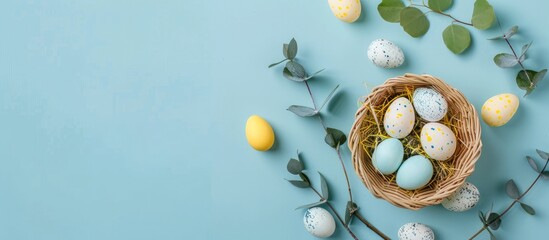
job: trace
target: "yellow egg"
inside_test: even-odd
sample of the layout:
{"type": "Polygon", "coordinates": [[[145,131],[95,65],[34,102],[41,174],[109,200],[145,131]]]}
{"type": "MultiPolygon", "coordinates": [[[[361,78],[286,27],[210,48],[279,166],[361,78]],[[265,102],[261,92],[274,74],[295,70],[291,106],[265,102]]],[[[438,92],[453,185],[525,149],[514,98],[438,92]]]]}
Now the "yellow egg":
{"type": "Polygon", "coordinates": [[[355,21],[360,17],[361,11],[361,5],[360,0],[328,0],[329,5],[334,15],[339,19],[345,22],[349,22],[350,23],[355,21]]]}
{"type": "Polygon", "coordinates": [[[481,111],[482,118],[486,124],[490,126],[497,127],[501,126],[507,123],[513,116],[517,110],[519,106],[519,101],[518,97],[513,94],[508,93],[504,93],[492,97],[487,100],[484,104],[481,111]]]}
{"type": "Polygon", "coordinates": [[[250,146],[259,151],[266,151],[270,149],[274,144],[275,138],[274,132],[270,124],[264,119],[257,115],[253,115],[248,118],[246,125],[246,137],[248,142],[250,146]]]}

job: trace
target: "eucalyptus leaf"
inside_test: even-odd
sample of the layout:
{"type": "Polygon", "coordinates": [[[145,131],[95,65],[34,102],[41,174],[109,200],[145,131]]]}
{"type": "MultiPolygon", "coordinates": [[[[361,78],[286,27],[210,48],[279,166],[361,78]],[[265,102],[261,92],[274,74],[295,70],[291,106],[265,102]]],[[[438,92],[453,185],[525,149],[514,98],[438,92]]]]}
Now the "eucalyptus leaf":
{"type": "Polygon", "coordinates": [[[513,199],[518,199],[520,195],[519,189],[518,188],[514,181],[511,179],[512,180],[508,180],[508,181],[506,184],[506,192],[509,197],[513,199]]]}
{"type": "Polygon", "coordinates": [[[299,175],[302,180],[310,185],[310,180],[307,175],[302,172],[300,173],[299,174],[299,175]]]}
{"type": "Polygon", "coordinates": [[[286,69],[293,75],[291,76],[297,77],[303,79],[307,78],[308,76],[303,66],[300,64],[294,61],[288,61],[286,64],[286,69]]]}
{"type": "Polygon", "coordinates": [[[547,161],[549,160],[549,153],[543,151],[538,149],[536,149],[536,151],[541,158],[547,161]]]}
{"type": "Polygon", "coordinates": [[[291,105],[287,110],[292,112],[297,115],[301,117],[309,117],[316,116],[318,113],[318,111],[312,108],[304,106],[295,105],[291,105]]]}
{"type": "Polygon", "coordinates": [[[299,180],[286,180],[296,187],[301,188],[306,188],[310,186],[310,183],[308,182],[303,181],[299,180]]]}
{"type": "Polygon", "coordinates": [[[518,32],[518,26],[514,25],[516,26],[513,26],[505,33],[504,38],[508,39],[510,38],[518,32]]]}
{"type": "Polygon", "coordinates": [[[294,159],[290,159],[290,160],[287,165],[287,170],[292,174],[297,175],[303,171],[303,165],[300,160],[294,159]]]}
{"type": "Polygon", "coordinates": [[[521,202],[520,205],[525,212],[531,215],[535,215],[536,212],[535,212],[534,208],[533,208],[527,204],[521,202]]]}
{"type": "Polygon", "coordinates": [[[326,203],[326,200],[321,200],[321,201],[309,204],[308,204],[301,206],[298,207],[294,210],[302,209],[306,209],[318,206],[323,204],[326,203]]]}
{"type": "Polygon", "coordinates": [[[542,176],[546,179],[548,179],[549,177],[549,171],[544,171],[543,173],[542,171],[542,176]]]}
{"type": "Polygon", "coordinates": [[[287,55],[285,55],[287,59],[292,60],[294,59],[297,54],[297,51],[298,49],[296,40],[293,37],[288,45],[287,50],[287,55]]]}
{"type": "Polygon", "coordinates": [[[286,61],[288,60],[286,59],[284,59],[276,63],[271,64],[267,67],[269,68],[273,67],[286,61]]]}
{"type": "Polygon", "coordinates": [[[488,223],[490,228],[494,230],[497,230],[500,226],[502,221],[499,214],[492,212],[488,217],[487,223],[488,223]]]}
{"type": "Polygon", "coordinates": [[[526,158],[529,164],[532,168],[535,171],[539,173],[540,172],[539,168],[536,163],[534,159],[529,156],[526,157],[526,158]]]}
{"type": "Polygon", "coordinates": [[[537,85],[545,76],[547,72],[547,69],[544,69],[535,74],[532,82],[533,82],[534,87],[537,86],[537,85]]]}
{"type": "Polygon", "coordinates": [[[283,54],[286,59],[288,59],[288,48],[289,44],[283,44],[283,54]]]}
{"type": "Polygon", "coordinates": [[[496,18],[495,13],[493,7],[489,4],[487,0],[476,0],[474,6],[473,14],[471,22],[475,28],[482,30],[490,28],[493,24],[496,18]]]}
{"type": "Polygon", "coordinates": [[[326,98],[322,105],[321,106],[318,110],[320,112],[323,108],[330,100],[337,89],[338,89],[339,85],[339,83],[330,93],[326,98]]]}
{"type": "Polygon", "coordinates": [[[516,66],[518,64],[518,60],[516,59],[514,55],[506,53],[500,53],[495,56],[493,60],[496,65],[502,68],[508,68],[516,66]]]}
{"type": "Polygon", "coordinates": [[[341,131],[337,129],[328,127],[326,130],[325,142],[330,146],[333,148],[336,148],[342,144],[346,141],[346,137],[344,133],[341,131]]]}
{"type": "Polygon", "coordinates": [[[405,8],[405,7],[404,3],[400,0],[381,0],[383,1],[379,4],[377,8],[380,15],[385,21],[394,23],[399,22],[400,22],[400,14],[401,10],[405,8]]]}
{"type": "Polygon", "coordinates": [[[451,51],[455,54],[459,54],[466,50],[470,46],[471,40],[470,34],[468,30],[464,27],[456,24],[452,24],[446,28],[443,32],[443,39],[446,46],[451,51]]]}
{"type": "Polygon", "coordinates": [[[347,226],[351,223],[353,218],[357,213],[358,208],[357,204],[351,201],[348,201],[346,206],[345,217],[345,225],[347,226]]]}
{"type": "Polygon", "coordinates": [[[321,185],[321,189],[323,198],[327,200],[329,199],[329,191],[327,182],[324,176],[319,172],[318,172],[320,177],[321,185]]]}
{"type": "MultiPolygon", "coordinates": [[[[529,49],[533,42],[529,42],[531,43],[525,44],[522,48],[522,49],[521,53],[520,58],[524,58],[523,57],[525,58],[526,53],[529,49]]],[[[521,62],[523,61],[522,59],[521,62]]]]}
{"type": "Polygon", "coordinates": [[[429,21],[425,15],[420,9],[413,7],[407,7],[402,9],[400,13],[400,24],[403,28],[405,32],[406,32],[411,36],[416,38],[421,36],[425,34],[428,30],[430,26],[429,21]]]}
{"type": "Polygon", "coordinates": [[[533,85],[532,79],[533,79],[537,72],[536,72],[532,70],[525,70],[527,71],[522,70],[517,74],[516,81],[518,87],[524,90],[530,90],[533,85]]]}
{"type": "Polygon", "coordinates": [[[283,76],[289,80],[295,81],[298,82],[302,82],[306,80],[306,79],[294,76],[286,66],[283,70],[283,76]]]}
{"type": "Polygon", "coordinates": [[[488,229],[488,230],[490,236],[490,240],[497,240],[497,239],[493,233],[488,229]]]}
{"type": "Polygon", "coordinates": [[[479,218],[484,225],[487,225],[487,222],[486,217],[482,211],[479,211],[479,218]]]}
{"type": "Polygon", "coordinates": [[[501,36],[491,37],[493,38],[489,38],[486,40],[496,40],[503,39],[506,37],[503,35],[499,35],[501,36]]]}
{"type": "Polygon", "coordinates": [[[429,8],[433,9],[433,10],[442,12],[448,9],[452,6],[452,0],[429,0],[428,3],[429,8]]]}
{"type": "Polygon", "coordinates": [[[304,80],[308,80],[314,77],[320,73],[321,72],[325,70],[326,69],[322,69],[305,78],[304,80]]]}

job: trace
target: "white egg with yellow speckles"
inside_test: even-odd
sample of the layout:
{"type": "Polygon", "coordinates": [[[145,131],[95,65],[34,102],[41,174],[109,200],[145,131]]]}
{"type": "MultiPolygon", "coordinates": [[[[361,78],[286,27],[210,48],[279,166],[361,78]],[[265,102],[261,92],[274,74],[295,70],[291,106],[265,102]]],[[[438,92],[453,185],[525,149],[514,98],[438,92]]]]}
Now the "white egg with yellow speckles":
{"type": "Polygon", "coordinates": [[[443,200],[441,204],[448,210],[455,212],[461,212],[466,211],[474,207],[479,201],[480,197],[480,193],[476,186],[466,181],[455,193],[448,197],[443,200]]]}
{"type": "Polygon", "coordinates": [[[446,114],[448,109],[448,105],[446,101],[442,95],[434,89],[428,88],[418,88],[414,90],[414,91],[412,100],[416,111],[420,117],[428,121],[433,122],[441,120],[446,114]]]}
{"type": "Polygon", "coordinates": [[[487,100],[484,104],[482,108],[481,113],[482,118],[486,124],[493,127],[497,127],[501,126],[505,124],[513,117],[517,110],[519,106],[519,101],[518,97],[513,94],[509,93],[504,93],[492,97],[487,100]]]}
{"type": "Polygon", "coordinates": [[[331,10],[336,17],[341,20],[345,22],[349,22],[350,23],[355,21],[360,17],[361,11],[361,5],[360,0],[328,0],[329,5],[331,10]]]}
{"type": "Polygon", "coordinates": [[[428,123],[423,126],[421,133],[420,139],[422,147],[430,158],[441,161],[445,161],[452,157],[456,149],[457,143],[456,137],[454,133],[451,129],[444,125],[440,123],[428,123]]]}
{"type": "Polygon", "coordinates": [[[400,47],[393,43],[387,40],[383,39],[377,39],[372,42],[369,46],[367,52],[368,59],[373,62],[376,66],[384,68],[395,68],[403,64],[405,58],[403,53],[400,47]]]}
{"type": "Polygon", "coordinates": [[[401,227],[398,231],[398,236],[399,240],[434,240],[435,236],[433,230],[431,229],[427,226],[423,224],[419,223],[408,223],[401,226],[401,227]]]}
{"type": "Polygon", "coordinates": [[[415,122],[415,114],[414,109],[411,103],[407,98],[403,97],[399,97],[392,102],[389,106],[385,113],[384,118],[384,128],[388,135],[392,136],[390,137],[401,139],[409,135],[413,129],[415,122]]]}
{"type": "Polygon", "coordinates": [[[306,230],[312,235],[316,237],[322,238],[326,238],[331,236],[334,232],[336,227],[335,221],[332,215],[328,211],[323,208],[319,207],[314,207],[307,210],[305,214],[303,219],[306,230]]]}

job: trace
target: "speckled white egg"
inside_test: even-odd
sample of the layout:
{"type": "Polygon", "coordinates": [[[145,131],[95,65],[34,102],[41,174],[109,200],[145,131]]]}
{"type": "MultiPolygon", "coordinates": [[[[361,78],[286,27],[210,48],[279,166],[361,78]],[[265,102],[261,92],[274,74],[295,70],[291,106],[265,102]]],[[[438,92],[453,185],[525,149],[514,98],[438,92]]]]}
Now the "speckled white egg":
{"type": "Polygon", "coordinates": [[[312,235],[316,237],[322,238],[326,238],[331,236],[334,232],[336,227],[335,221],[332,215],[328,211],[323,208],[319,207],[315,207],[308,209],[305,213],[303,221],[304,221],[304,225],[307,231],[312,235]]]}
{"type": "Polygon", "coordinates": [[[384,129],[391,137],[400,139],[405,137],[410,134],[413,129],[415,122],[415,114],[414,109],[411,103],[407,98],[403,97],[399,97],[392,102],[389,106],[385,113],[384,118],[384,129]]]}
{"type": "Polygon", "coordinates": [[[403,64],[405,58],[403,53],[400,47],[393,43],[387,40],[383,39],[377,39],[372,42],[369,46],[367,52],[368,59],[372,61],[376,66],[384,68],[395,68],[403,64]]]}
{"type": "Polygon", "coordinates": [[[400,227],[398,234],[399,240],[434,240],[435,236],[433,230],[431,229],[427,226],[423,224],[419,223],[407,223],[400,227]]]}
{"type": "Polygon", "coordinates": [[[440,123],[428,123],[423,126],[420,138],[421,144],[427,155],[433,159],[442,161],[447,160],[452,157],[456,149],[457,144],[456,137],[452,130],[446,126],[440,123]]]}
{"type": "Polygon", "coordinates": [[[414,92],[413,97],[413,101],[414,107],[419,116],[424,119],[431,122],[438,121],[442,119],[446,114],[448,109],[448,105],[446,101],[442,95],[434,89],[428,88],[417,88],[414,92]]]}
{"type": "Polygon", "coordinates": [[[507,123],[513,116],[517,110],[519,106],[519,101],[518,97],[513,94],[508,93],[504,93],[492,97],[487,100],[484,104],[481,111],[482,118],[486,124],[490,126],[497,127],[501,126],[507,123]]]}
{"type": "Polygon", "coordinates": [[[466,181],[456,192],[449,197],[445,198],[442,202],[443,207],[451,211],[457,212],[461,212],[466,211],[474,207],[478,202],[480,198],[480,193],[476,186],[466,181]]]}
{"type": "Polygon", "coordinates": [[[328,0],[329,5],[331,10],[336,17],[341,20],[345,22],[349,22],[350,23],[355,21],[360,17],[361,11],[361,4],[360,0],[328,0]]]}

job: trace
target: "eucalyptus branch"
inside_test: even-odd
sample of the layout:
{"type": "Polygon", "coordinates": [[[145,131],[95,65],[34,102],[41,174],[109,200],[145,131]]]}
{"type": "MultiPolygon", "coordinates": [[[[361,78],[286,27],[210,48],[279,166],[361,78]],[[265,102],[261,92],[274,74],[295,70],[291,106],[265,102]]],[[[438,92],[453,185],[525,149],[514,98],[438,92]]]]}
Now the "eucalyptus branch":
{"type": "Polygon", "coordinates": [[[412,3],[409,5],[414,6],[423,7],[428,9],[432,12],[451,18],[454,22],[457,22],[465,25],[472,26],[473,26],[473,24],[468,22],[463,21],[456,18],[449,14],[443,12],[439,10],[434,9],[425,4],[425,2],[422,2],[422,4],[416,4],[412,3]]]}
{"type": "MultiPolygon", "coordinates": [[[[336,217],[338,220],[344,227],[347,231],[353,238],[353,239],[358,240],[358,238],[354,233],[348,226],[337,212],[330,202],[326,201],[325,203],[331,210],[336,216],[336,217]]],[[[310,187],[322,200],[323,198],[323,197],[311,184],[310,187]]]]}
{"type": "Polygon", "coordinates": [[[507,182],[507,194],[514,199],[500,214],[494,213],[490,213],[485,216],[482,212],[480,212],[481,220],[483,223],[483,227],[479,229],[476,233],[472,235],[469,239],[470,240],[474,239],[484,231],[487,230],[493,239],[495,238],[489,228],[492,228],[493,230],[497,230],[502,221],[502,217],[507,214],[510,209],[517,203],[521,204],[521,206],[528,214],[535,215],[535,210],[531,207],[521,201],[524,196],[526,196],[541,177],[548,177],[548,172],[545,171],[549,163],[549,155],[542,151],[538,150],[539,155],[545,160],[545,164],[541,170],[539,170],[533,159],[527,156],[527,159],[532,168],[538,173],[537,177],[534,180],[525,191],[521,194],[519,194],[518,189],[512,179],[507,182]]]}

